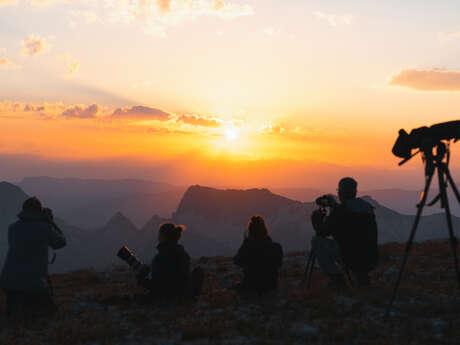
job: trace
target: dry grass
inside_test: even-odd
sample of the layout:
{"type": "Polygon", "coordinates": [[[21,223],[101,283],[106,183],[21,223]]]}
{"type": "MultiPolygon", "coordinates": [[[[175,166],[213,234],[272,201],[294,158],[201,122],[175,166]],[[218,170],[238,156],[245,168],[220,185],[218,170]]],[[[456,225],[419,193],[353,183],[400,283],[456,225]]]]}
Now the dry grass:
{"type": "MultiPolygon", "coordinates": [[[[399,292],[392,319],[385,323],[382,316],[390,296],[395,277],[404,249],[404,245],[390,244],[381,247],[382,263],[371,276],[376,286],[371,292],[352,290],[339,298],[328,288],[326,278],[314,270],[312,287],[308,289],[299,285],[304,269],[304,258],[289,254],[291,260],[282,268],[280,292],[277,298],[257,300],[241,300],[235,292],[221,286],[221,279],[236,281],[241,278],[241,272],[232,265],[229,258],[202,258],[196,262],[204,265],[213,264],[206,270],[206,279],[201,297],[195,301],[179,300],[167,306],[150,305],[143,306],[130,302],[132,297],[141,292],[134,280],[119,267],[110,277],[92,270],[83,270],[52,277],[60,309],[56,317],[39,319],[15,329],[6,329],[4,322],[0,322],[0,344],[16,345],[53,344],[66,345],[89,344],[142,344],[143,340],[153,339],[160,345],[160,340],[172,339],[172,343],[195,342],[205,338],[215,344],[241,342],[241,336],[247,343],[260,344],[293,344],[298,343],[343,344],[451,344],[460,338],[460,304],[449,243],[440,240],[414,245],[399,292]],[[303,331],[301,325],[309,325],[313,331],[303,331]],[[298,324],[300,331],[292,328],[298,324]]],[[[0,296],[0,308],[4,311],[5,299],[0,296]]]]}

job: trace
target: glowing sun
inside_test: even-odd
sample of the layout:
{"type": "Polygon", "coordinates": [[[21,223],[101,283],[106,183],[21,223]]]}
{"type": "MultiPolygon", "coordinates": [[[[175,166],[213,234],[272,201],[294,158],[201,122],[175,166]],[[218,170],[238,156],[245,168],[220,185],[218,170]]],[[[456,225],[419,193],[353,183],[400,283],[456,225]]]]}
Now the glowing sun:
{"type": "Polygon", "coordinates": [[[233,127],[230,127],[226,129],[224,133],[225,137],[227,140],[228,141],[235,141],[239,136],[239,132],[237,128],[233,127]]]}

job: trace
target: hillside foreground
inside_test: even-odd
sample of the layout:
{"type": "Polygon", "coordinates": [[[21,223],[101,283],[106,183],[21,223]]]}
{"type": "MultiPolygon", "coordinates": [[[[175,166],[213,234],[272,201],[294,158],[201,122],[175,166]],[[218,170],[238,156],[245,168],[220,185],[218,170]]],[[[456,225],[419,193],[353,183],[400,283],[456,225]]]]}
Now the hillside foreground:
{"type": "MultiPolygon", "coordinates": [[[[404,250],[403,244],[388,244],[381,246],[381,264],[372,274],[374,289],[370,292],[353,289],[342,296],[334,294],[327,286],[327,280],[318,271],[314,271],[311,289],[300,286],[305,264],[305,253],[291,253],[287,255],[281,273],[280,290],[276,298],[272,296],[262,299],[240,299],[229,286],[241,278],[241,271],[234,266],[231,257],[202,258],[194,263],[203,266],[206,273],[206,280],[202,295],[195,301],[177,301],[170,305],[141,305],[131,301],[129,297],[140,293],[127,267],[116,267],[110,272],[83,270],[52,277],[59,309],[57,316],[32,321],[13,330],[6,328],[3,316],[0,325],[0,344],[17,345],[57,344],[62,345],[91,344],[109,345],[178,344],[452,344],[460,340],[460,301],[451,250],[447,241],[429,241],[414,245],[390,320],[385,323],[383,317],[399,267],[404,250]]],[[[5,302],[3,295],[0,301],[0,312],[4,314],[5,302]]]]}

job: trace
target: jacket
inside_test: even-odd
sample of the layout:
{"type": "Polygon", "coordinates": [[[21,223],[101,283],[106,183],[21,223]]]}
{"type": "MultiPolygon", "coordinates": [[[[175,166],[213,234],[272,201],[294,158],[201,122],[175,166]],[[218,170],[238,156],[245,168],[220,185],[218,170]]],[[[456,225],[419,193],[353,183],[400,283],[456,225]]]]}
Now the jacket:
{"type": "Polygon", "coordinates": [[[279,270],[282,264],[283,258],[283,251],[281,245],[272,241],[269,236],[264,239],[245,239],[237,254],[234,258],[234,263],[243,268],[244,277],[241,286],[241,290],[252,291],[261,294],[268,292],[277,288],[278,284],[279,270]]]}
{"type": "Polygon", "coordinates": [[[361,198],[353,198],[342,203],[333,208],[330,215],[324,218],[318,212],[312,216],[313,225],[319,236],[332,236],[338,243],[341,250],[345,265],[355,272],[367,272],[373,269],[378,263],[378,230],[373,206],[361,198]]]}
{"type": "Polygon", "coordinates": [[[141,279],[138,283],[151,291],[152,297],[171,298],[179,296],[184,294],[190,275],[190,257],[181,244],[165,242],[157,245],[158,253],[152,260],[152,264],[151,279],[141,279]]]}
{"type": "Polygon", "coordinates": [[[39,211],[22,211],[18,216],[19,220],[9,226],[8,233],[8,251],[3,269],[0,275],[0,287],[6,290],[30,293],[34,293],[42,291],[47,288],[49,247],[56,249],[63,248],[66,244],[66,240],[63,234],[47,221],[44,215],[39,211]]]}

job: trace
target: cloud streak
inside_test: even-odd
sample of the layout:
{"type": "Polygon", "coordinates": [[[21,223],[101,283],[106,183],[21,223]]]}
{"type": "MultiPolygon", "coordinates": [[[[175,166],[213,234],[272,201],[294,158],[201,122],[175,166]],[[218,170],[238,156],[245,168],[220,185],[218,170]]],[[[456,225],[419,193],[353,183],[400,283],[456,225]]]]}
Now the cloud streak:
{"type": "Polygon", "coordinates": [[[388,85],[407,87],[411,89],[422,91],[460,91],[460,71],[437,69],[424,70],[410,69],[405,69],[393,76],[388,85]]]}
{"type": "Polygon", "coordinates": [[[160,109],[143,106],[135,106],[131,107],[123,108],[118,108],[112,113],[111,118],[114,119],[119,119],[124,120],[122,119],[133,120],[151,120],[166,121],[170,119],[171,114],[160,109]]]}
{"type": "Polygon", "coordinates": [[[156,1],[136,0],[105,0],[105,6],[106,16],[109,22],[136,23],[142,25],[145,33],[165,36],[165,27],[179,23],[189,18],[194,18],[198,16],[215,16],[227,19],[233,19],[239,17],[249,16],[253,14],[253,10],[251,6],[247,4],[239,4],[221,0],[160,0],[156,1]]]}
{"type": "Polygon", "coordinates": [[[352,17],[347,15],[342,15],[330,14],[319,11],[313,12],[313,14],[318,20],[324,21],[330,25],[331,26],[335,27],[341,25],[346,25],[351,24],[352,20],[352,17]]]}

